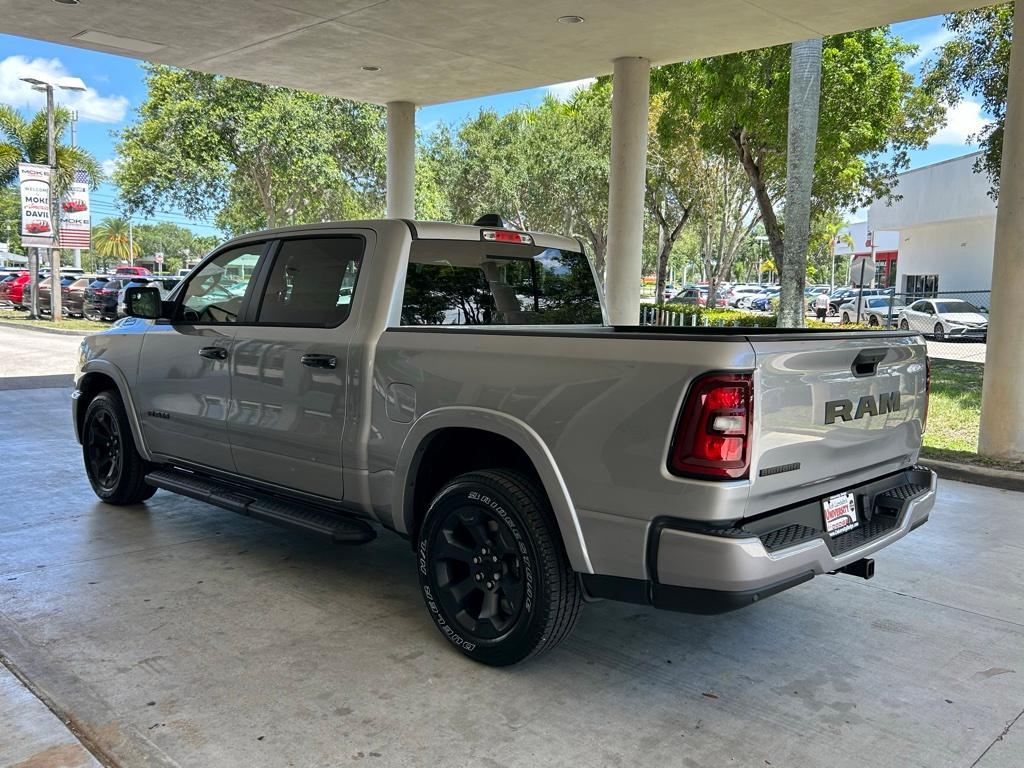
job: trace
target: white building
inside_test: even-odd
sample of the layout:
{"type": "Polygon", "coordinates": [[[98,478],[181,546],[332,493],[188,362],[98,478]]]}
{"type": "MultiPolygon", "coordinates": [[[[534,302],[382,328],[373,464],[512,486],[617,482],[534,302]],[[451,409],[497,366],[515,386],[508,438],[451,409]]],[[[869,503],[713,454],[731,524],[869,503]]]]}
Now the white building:
{"type": "Polygon", "coordinates": [[[877,233],[898,232],[895,281],[890,282],[901,292],[924,294],[939,292],[991,290],[996,215],[996,205],[988,195],[990,181],[984,173],[975,173],[973,166],[980,153],[967,155],[909,171],[900,175],[894,193],[899,199],[894,202],[876,201],[870,206],[867,227],[877,233]]]}

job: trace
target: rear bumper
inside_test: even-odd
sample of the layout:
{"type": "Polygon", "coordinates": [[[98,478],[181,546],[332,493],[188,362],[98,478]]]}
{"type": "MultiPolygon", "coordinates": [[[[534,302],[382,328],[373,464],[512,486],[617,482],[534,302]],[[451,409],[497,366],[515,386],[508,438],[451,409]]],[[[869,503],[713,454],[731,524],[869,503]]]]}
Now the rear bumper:
{"type": "Polygon", "coordinates": [[[740,608],[826,573],[834,572],[891,544],[925,522],[933,506],[937,484],[936,473],[924,468],[916,467],[847,490],[855,494],[862,521],[860,527],[833,539],[824,533],[819,498],[745,521],[732,528],[713,529],[679,520],[664,518],[652,522],[648,535],[648,580],[584,574],[583,584],[591,596],[650,604],[656,607],[704,614],[719,613],[740,608]]]}

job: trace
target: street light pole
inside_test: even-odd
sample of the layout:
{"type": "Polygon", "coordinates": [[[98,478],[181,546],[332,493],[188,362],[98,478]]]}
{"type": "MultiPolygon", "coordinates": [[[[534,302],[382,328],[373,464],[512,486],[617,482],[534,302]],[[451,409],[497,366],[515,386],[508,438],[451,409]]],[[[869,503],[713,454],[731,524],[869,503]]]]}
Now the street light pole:
{"type": "MultiPolygon", "coordinates": [[[[57,323],[62,317],[60,267],[59,232],[60,204],[55,191],[57,173],[54,92],[55,86],[65,90],[78,91],[86,91],[86,86],[80,78],[66,77],[54,82],[49,82],[29,73],[20,77],[22,81],[30,84],[34,90],[46,92],[47,114],[47,163],[50,168],[50,205],[52,228],[52,244],[50,250],[51,280],[51,318],[57,323]]],[[[33,285],[30,316],[38,318],[38,247],[36,253],[36,262],[30,276],[33,285]]]]}
{"type": "Polygon", "coordinates": [[[47,162],[51,170],[51,185],[50,202],[53,239],[53,243],[50,249],[50,263],[51,321],[60,322],[62,315],[62,305],[59,236],[60,205],[54,190],[57,172],[55,124],[54,88],[52,84],[45,83],[47,106],[47,162]]]}
{"type": "MultiPolygon", "coordinates": [[[[77,148],[77,124],[79,115],[77,110],[72,110],[71,115],[71,148],[77,148]]],[[[72,249],[73,267],[77,269],[81,269],[81,248],[76,247],[72,249]]]]}

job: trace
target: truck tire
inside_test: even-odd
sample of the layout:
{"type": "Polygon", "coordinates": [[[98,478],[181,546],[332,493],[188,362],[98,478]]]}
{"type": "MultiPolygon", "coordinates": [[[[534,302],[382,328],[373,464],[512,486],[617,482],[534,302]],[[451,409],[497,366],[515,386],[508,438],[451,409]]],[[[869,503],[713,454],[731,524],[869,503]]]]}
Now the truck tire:
{"type": "Polygon", "coordinates": [[[555,647],[572,631],[583,603],[578,580],[568,561],[545,494],[535,481],[518,472],[496,469],[462,474],[442,488],[429,506],[417,542],[418,568],[422,592],[429,612],[440,632],[459,650],[474,660],[493,666],[508,666],[555,647]]]}
{"type": "Polygon", "coordinates": [[[147,465],[137,451],[124,407],[116,391],[105,390],[94,397],[88,405],[83,423],[82,438],[83,457],[88,478],[95,493],[104,502],[114,505],[127,505],[136,504],[151,498],[157,489],[145,483],[147,465]]]}

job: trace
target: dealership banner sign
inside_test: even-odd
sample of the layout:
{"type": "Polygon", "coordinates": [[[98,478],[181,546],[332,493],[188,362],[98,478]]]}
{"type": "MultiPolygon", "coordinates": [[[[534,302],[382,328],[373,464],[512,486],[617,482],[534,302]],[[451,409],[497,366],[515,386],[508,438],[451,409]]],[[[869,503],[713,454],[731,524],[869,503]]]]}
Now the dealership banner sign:
{"type": "Polygon", "coordinates": [[[64,248],[77,248],[86,249],[90,248],[91,222],[91,216],[89,206],[89,178],[85,171],[79,170],[74,173],[74,180],[68,190],[63,194],[60,205],[59,247],[64,248]]]}
{"type": "Polygon", "coordinates": [[[26,246],[53,248],[53,226],[51,206],[51,168],[45,165],[20,163],[18,167],[21,202],[22,225],[21,230],[22,244],[26,246]]]}

